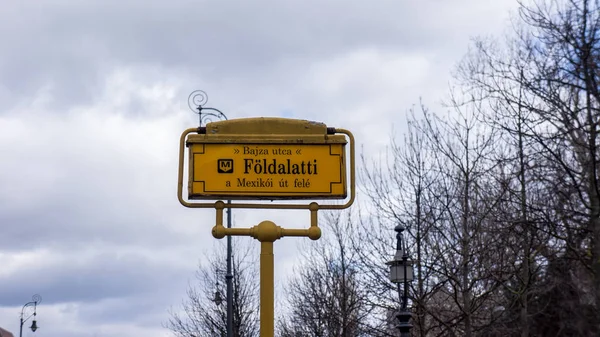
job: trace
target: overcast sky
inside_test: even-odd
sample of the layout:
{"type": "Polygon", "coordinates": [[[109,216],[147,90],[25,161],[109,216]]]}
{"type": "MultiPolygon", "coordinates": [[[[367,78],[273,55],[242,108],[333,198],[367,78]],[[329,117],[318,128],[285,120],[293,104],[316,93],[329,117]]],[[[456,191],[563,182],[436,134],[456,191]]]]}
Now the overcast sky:
{"type": "MultiPolygon", "coordinates": [[[[203,255],[225,243],[210,236],[215,210],[191,210],[179,205],[176,196],[178,138],[184,129],[197,126],[197,117],[187,108],[187,95],[200,88],[209,94],[209,105],[221,109],[230,119],[251,116],[275,116],[308,119],[351,130],[368,157],[381,152],[394,128],[401,135],[406,111],[421,98],[435,111],[441,110],[438,103],[447,94],[451,70],[466,52],[471,37],[503,33],[517,4],[514,0],[275,1],[107,0],[3,0],[0,11],[0,326],[18,334],[20,308],[38,292],[44,299],[38,310],[38,336],[158,337],[170,335],[162,326],[169,316],[168,309],[178,307],[203,255]]],[[[267,218],[285,227],[307,227],[309,218],[305,213],[234,211],[235,226],[250,227],[267,218]]],[[[276,283],[281,286],[296,259],[301,238],[287,238],[275,243],[276,283]]],[[[28,329],[23,336],[34,336],[28,329]]]]}

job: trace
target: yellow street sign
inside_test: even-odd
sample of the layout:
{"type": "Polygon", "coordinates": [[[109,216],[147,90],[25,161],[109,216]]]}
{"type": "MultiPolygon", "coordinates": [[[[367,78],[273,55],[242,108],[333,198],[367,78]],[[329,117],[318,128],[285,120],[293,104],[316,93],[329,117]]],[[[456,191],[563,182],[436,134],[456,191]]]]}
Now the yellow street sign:
{"type": "Polygon", "coordinates": [[[190,172],[189,199],[235,198],[248,199],[290,199],[323,198],[346,198],[346,167],[344,159],[346,141],[327,144],[314,143],[310,144],[263,143],[268,140],[263,138],[261,143],[228,144],[218,143],[190,143],[190,172]]]}
{"type": "Polygon", "coordinates": [[[355,141],[351,132],[344,129],[329,128],[324,123],[290,119],[259,117],[209,123],[204,127],[184,130],[180,138],[177,195],[182,206],[197,208],[216,208],[216,223],[212,230],[213,237],[220,239],[229,236],[250,236],[261,242],[260,271],[260,336],[274,336],[274,267],[273,242],[283,237],[302,236],[315,240],[320,238],[321,230],[318,226],[318,210],[350,208],[355,199],[355,141]],[[270,221],[264,221],[251,228],[226,228],[223,224],[223,216],[225,208],[297,209],[310,210],[310,229],[283,228],[270,221]],[[308,204],[278,203],[225,203],[221,200],[212,203],[206,202],[190,203],[183,198],[185,145],[189,148],[188,199],[316,199],[332,198],[345,199],[347,195],[346,169],[349,171],[351,184],[349,199],[345,204],[319,204],[313,201],[308,204]],[[346,167],[345,155],[347,140],[349,140],[349,167],[346,167]]]}
{"type": "Polygon", "coordinates": [[[187,200],[274,200],[347,199],[344,204],[330,203],[318,204],[313,202],[309,204],[297,203],[227,203],[226,208],[301,209],[315,211],[319,209],[346,209],[355,201],[355,151],[354,138],[351,131],[329,127],[322,123],[304,120],[266,117],[256,117],[213,122],[203,127],[185,130],[180,137],[179,166],[177,196],[182,205],[193,208],[215,208],[214,202],[189,202],[183,197],[184,183],[184,167],[187,166],[187,200]],[[184,164],[187,151],[187,165],[184,164]]]}

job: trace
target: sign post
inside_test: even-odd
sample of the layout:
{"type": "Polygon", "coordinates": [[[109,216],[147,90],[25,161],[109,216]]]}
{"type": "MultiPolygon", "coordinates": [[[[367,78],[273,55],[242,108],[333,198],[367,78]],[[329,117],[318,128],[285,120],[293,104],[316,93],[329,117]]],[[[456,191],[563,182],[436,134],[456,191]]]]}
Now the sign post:
{"type": "Polygon", "coordinates": [[[302,120],[278,118],[246,118],[209,123],[204,127],[185,130],[180,139],[178,186],[178,197],[181,204],[191,208],[216,208],[216,222],[211,234],[218,239],[228,236],[250,236],[261,242],[260,269],[260,337],[274,337],[274,267],[273,242],[285,236],[301,236],[316,240],[321,236],[317,213],[321,209],[344,209],[351,206],[355,198],[355,147],[353,134],[347,130],[331,128],[321,123],[302,120]],[[306,209],[310,211],[310,227],[305,229],[284,229],[271,221],[264,221],[250,228],[226,228],[223,224],[223,212],[224,208],[306,209]],[[188,200],[217,200],[214,202],[191,202],[183,198],[183,186],[185,147],[188,147],[188,200]],[[316,202],[291,204],[285,203],[272,203],[273,200],[307,200],[349,199],[343,204],[320,204],[316,202]],[[254,200],[254,203],[240,202],[226,204],[220,199],[237,200],[254,200]],[[349,166],[347,160],[346,152],[349,152],[349,166]],[[345,149],[349,143],[349,151],[345,149]]]}

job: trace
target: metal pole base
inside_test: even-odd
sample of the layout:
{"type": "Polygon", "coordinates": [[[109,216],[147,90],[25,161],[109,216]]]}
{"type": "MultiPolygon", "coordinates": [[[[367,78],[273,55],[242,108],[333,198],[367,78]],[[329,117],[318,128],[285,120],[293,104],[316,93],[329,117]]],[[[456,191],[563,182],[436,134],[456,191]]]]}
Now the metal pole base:
{"type": "Polygon", "coordinates": [[[412,315],[410,312],[406,311],[400,311],[396,316],[399,322],[399,323],[396,327],[400,332],[400,337],[410,337],[410,331],[413,326],[410,322],[409,322],[412,315]]]}

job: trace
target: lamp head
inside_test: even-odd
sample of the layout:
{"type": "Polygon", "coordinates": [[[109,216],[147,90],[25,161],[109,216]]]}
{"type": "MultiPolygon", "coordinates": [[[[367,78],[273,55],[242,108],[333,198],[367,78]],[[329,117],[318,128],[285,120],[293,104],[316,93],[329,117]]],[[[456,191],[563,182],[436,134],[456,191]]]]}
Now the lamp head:
{"type": "Polygon", "coordinates": [[[32,324],[30,328],[34,333],[38,328],[36,320],[34,319],[32,322],[32,324]]]}
{"type": "Polygon", "coordinates": [[[393,229],[398,233],[402,233],[405,229],[405,227],[399,224],[400,225],[398,225],[393,229]]]}
{"type": "Polygon", "coordinates": [[[390,268],[389,278],[391,282],[395,283],[399,283],[405,281],[412,281],[414,277],[414,272],[412,264],[408,257],[407,247],[406,246],[403,237],[403,232],[406,228],[401,225],[398,225],[393,229],[397,232],[396,237],[397,241],[396,248],[396,252],[394,258],[390,261],[386,263],[390,268]]]}
{"type": "Polygon", "coordinates": [[[389,280],[393,283],[398,283],[402,282],[406,279],[407,282],[413,281],[414,277],[414,270],[412,265],[412,261],[406,261],[406,266],[404,265],[404,261],[393,260],[385,263],[390,266],[389,275],[389,280]]]}

